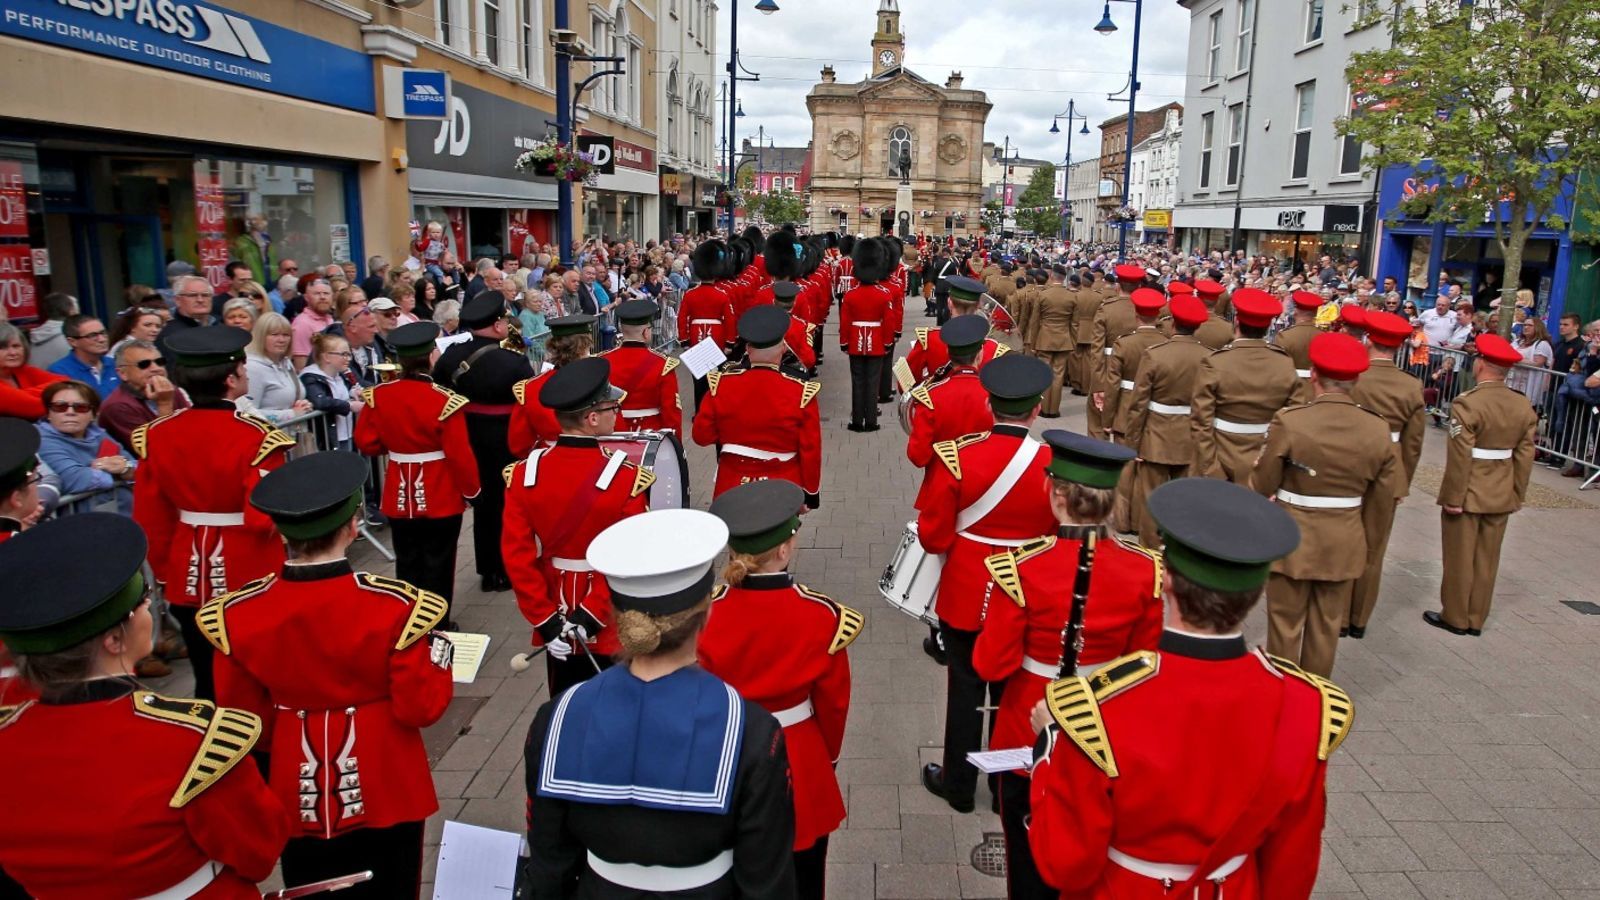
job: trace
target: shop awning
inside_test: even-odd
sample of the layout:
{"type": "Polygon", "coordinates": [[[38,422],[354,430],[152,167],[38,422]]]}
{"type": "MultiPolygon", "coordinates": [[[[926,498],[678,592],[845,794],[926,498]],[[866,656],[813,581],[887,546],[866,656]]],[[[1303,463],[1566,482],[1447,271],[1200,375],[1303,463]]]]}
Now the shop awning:
{"type": "Polygon", "coordinates": [[[555,181],[527,181],[523,179],[455,173],[411,167],[408,171],[410,191],[418,202],[441,206],[460,206],[482,208],[526,209],[556,209],[557,191],[555,181]]]}

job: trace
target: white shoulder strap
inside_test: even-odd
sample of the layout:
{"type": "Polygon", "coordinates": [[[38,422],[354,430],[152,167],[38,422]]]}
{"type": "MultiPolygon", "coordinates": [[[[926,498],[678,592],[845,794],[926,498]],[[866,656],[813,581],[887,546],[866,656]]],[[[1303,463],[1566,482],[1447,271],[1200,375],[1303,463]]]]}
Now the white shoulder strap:
{"type": "Polygon", "coordinates": [[[610,485],[618,471],[626,460],[626,455],[618,451],[611,451],[609,461],[595,483],[596,489],[606,490],[610,485]]]}
{"type": "Polygon", "coordinates": [[[993,511],[1028,470],[1042,444],[1028,435],[1020,441],[1014,455],[993,483],[974,503],[957,514],[955,525],[957,532],[965,531],[993,511]]]}
{"type": "Polygon", "coordinates": [[[533,451],[529,456],[526,461],[523,483],[523,487],[531,487],[535,485],[537,479],[538,467],[540,459],[548,448],[542,448],[533,451]]]}

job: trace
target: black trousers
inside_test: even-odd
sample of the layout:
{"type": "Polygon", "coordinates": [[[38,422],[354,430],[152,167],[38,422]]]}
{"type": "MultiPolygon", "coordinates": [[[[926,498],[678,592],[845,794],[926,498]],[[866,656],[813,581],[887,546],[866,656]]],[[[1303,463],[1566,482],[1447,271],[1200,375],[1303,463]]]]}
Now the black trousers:
{"type": "Polygon", "coordinates": [[[947,322],[951,316],[948,302],[948,293],[942,293],[936,292],[935,297],[935,311],[936,323],[941,326],[947,322]]]}
{"type": "Polygon", "coordinates": [[[824,900],[826,893],[826,861],[829,837],[825,835],[817,840],[812,846],[804,850],[795,851],[793,855],[797,889],[796,895],[799,900],[824,900]]]}
{"type": "Polygon", "coordinates": [[[448,605],[453,599],[458,540],[464,516],[458,515],[438,518],[392,519],[390,524],[396,555],[396,576],[402,580],[443,597],[448,605]]]}
{"type": "Polygon", "coordinates": [[[375,875],[372,879],[336,893],[340,900],[398,900],[419,897],[423,851],[424,821],[401,823],[383,828],[362,828],[328,839],[297,837],[289,840],[281,856],[282,875],[286,886],[292,887],[369,870],[375,875]]]}
{"type": "Polygon", "coordinates": [[[1000,814],[1006,848],[1008,900],[1057,900],[1061,893],[1043,882],[1034,862],[1028,838],[1028,819],[1030,812],[1030,779],[1014,772],[999,773],[1000,814]]]}
{"type": "Polygon", "coordinates": [[[545,652],[549,698],[554,699],[568,688],[581,683],[597,675],[596,666],[601,670],[609,669],[614,663],[611,657],[591,651],[588,655],[581,649],[575,646],[571,655],[566,660],[559,660],[545,652]]]}
{"type": "Polygon", "coordinates": [[[481,490],[474,503],[474,531],[473,538],[476,572],[483,577],[503,577],[505,573],[501,549],[501,539],[505,500],[505,484],[502,472],[514,460],[508,445],[509,415],[489,415],[466,412],[466,423],[469,442],[473,450],[478,470],[481,490]]]}
{"type": "Polygon", "coordinates": [[[877,403],[889,403],[894,401],[892,390],[893,382],[893,360],[897,344],[891,346],[882,358],[877,389],[877,403]]]}
{"type": "Polygon", "coordinates": [[[194,619],[199,608],[170,604],[170,612],[179,624],[181,633],[188,652],[195,682],[192,697],[215,702],[213,659],[214,647],[206,638],[194,619]]]}
{"type": "Polygon", "coordinates": [[[824,345],[823,334],[826,323],[818,323],[813,331],[812,344],[815,357],[819,365],[823,359],[823,351],[824,345]]]}
{"type": "MultiPolygon", "coordinates": [[[[975,797],[977,769],[966,760],[967,753],[981,749],[984,733],[984,705],[998,706],[1004,683],[983,681],[973,668],[972,657],[978,632],[955,629],[941,619],[940,628],[947,657],[947,693],[943,764],[944,787],[948,798],[959,801],[970,801],[975,797]]],[[[991,715],[987,729],[992,734],[994,721],[991,715]]]]}
{"type": "Polygon", "coordinates": [[[876,395],[885,357],[879,356],[849,355],[852,391],[851,420],[853,424],[873,426],[877,424],[878,412],[876,395]]]}

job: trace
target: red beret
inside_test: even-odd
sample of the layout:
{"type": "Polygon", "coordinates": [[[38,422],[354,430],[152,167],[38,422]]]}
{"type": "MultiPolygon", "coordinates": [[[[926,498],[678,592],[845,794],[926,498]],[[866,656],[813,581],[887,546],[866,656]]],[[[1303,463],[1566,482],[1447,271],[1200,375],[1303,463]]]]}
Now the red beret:
{"type": "Polygon", "coordinates": [[[1204,303],[1191,294],[1182,294],[1172,298],[1169,305],[1170,312],[1174,320],[1180,325],[1187,327],[1197,327],[1206,321],[1209,317],[1209,312],[1204,303]]]}
{"type": "Polygon", "coordinates": [[[1221,296],[1225,291],[1225,287],[1221,284],[1215,281],[1202,279],[1195,282],[1193,286],[1195,292],[1203,298],[1210,298],[1214,299],[1221,296]]]}
{"type": "Polygon", "coordinates": [[[1150,317],[1157,315],[1166,302],[1166,296],[1159,291],[1149,288],[1139,288],[1132,292],[1131,301],[1138,315],[1150,317]]]}
{"type": "Polygon", "coordinates": [[[1334,380],[1345,381],[1353,380],[1369,368],[1369,356],[1360,342],[1346,334],[1338,333],[1322,333],[1314,337],[1309,346],[1309,354],[1312,367],[1317,373],[1334,380]]]}
{"type": "Polygon", "coordinates": [[[1291,298],[1296,306],[1301,309],[1315,310],[1321,307],[1324,303],[1323,298],[1318,294],[1306,291],[1294,291],[1291,298]]]}
{"type": "Polygon", "coordinates": [[[1196,291],[1192,286],[1184,282],[1174,280],[1167,285],[1167,290],[1169,294],[1174,296],[1182,294],[1192,294],[1196,291]]]}
{"type": "Polygon", "coordinates": [[[1402,345],[1414,330],[1408,320],[1396,314],[1383,311],[1365,312],[1364,328],[1370,342],[1379,346],[1396,348],[1402,345]]]}
{"type": "Polygon", "coordinates": [[[1146,271],[1142,266],[1127,264],[1121,264],[1114,267],[1114,275],[1120,283],[1141,284],[1146,280],[1147,275],[1146,271]]]}
{"type": "Polygon", "coordinates": [[[1232,298],[1236,319],[1242,324],[1258,327],[1268,327],[1282,311],[1281,303],[1266,292],[1256,288],[1240,288],[1234,291],[1232,298]]]}
{"type": "Polygon", "coordinates": [[[1476,336],[1475,345],[1479,354],[1485,361],[1501,366],[1508,367],[1513,366],[1524,361],[1522,355],[1506,339],[1495,333],[1487,333],[1476,336]]]}
{"type": "Polygon", "coordinates": [[[1339,320],[1347,328],[1366,329],[1366,312],[1359,303],[1345,303],[1340,306],[1339,313],[1339,320]]]}

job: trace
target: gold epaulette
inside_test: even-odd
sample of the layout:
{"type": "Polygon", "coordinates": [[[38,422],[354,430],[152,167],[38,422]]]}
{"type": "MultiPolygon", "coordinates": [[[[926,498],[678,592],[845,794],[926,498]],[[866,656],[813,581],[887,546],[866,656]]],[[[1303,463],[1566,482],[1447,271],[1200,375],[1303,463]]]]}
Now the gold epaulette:
{"type": "Polygon", "coordinates": [[[448,612],[448,604],[441,596],[418,588],[417,598],[400,637],[395,644],[394,650],[404,650],[433,630],[445,619],[448,612]]]}
{"type": "Polygon", "coordinates": [[[668,375],[674,371],[680,364],[680,359],[673,357],[665,357],[662,370],[660,374],[664,376],[668,375]]]}
{"type": "Polygon", "coordinates": [[[993,358],[997,358],[1011,351],[1010,346],[1004,343],[996,341],[996,349],[993,358]]]}
{"type": "Polygon", "coordinates": [[[296,446],[296,440],[287,433],[272,427],[263,438],[252,464],[257,467],[276,451],[296,446]]]}
{"type": "Polygon", "coordinates": [[[911,397],[924,406],[929,409],[934,409],[934,404],[926,383],[915,387],[909,392],[911,397]]]}
{"type": "Polygon", "coordinates": [[[987,436],[988,432],[980,432],[962,436],[953,440],[938,442],[933,445],[933,449],[936,455],[946,466],[956,480],[960,480],[962,476],[959,460],[959,450],[968,445],[982,440],[987,436]]]}
{"type": "Polygon", "coordinates": [[[183,410],[178,410],[171,413],[158,417],[137,427],[130,435],[130,447],[140,459],[147,458],[148,431],[158,425],[178,415],[183,410]]]}
{"type": "Polygon", "coordinates": [[[1164,558],[1161,551],[1149,548],[1135,541],[1117,537],[1115,539],[1119,545],[1128,550],[1145,556],[1152,560],[1153,566],[1153,597],[1158,601],[1162,599],[1164,572],[1164,558]]]}
{"type": "Polygon", "coordinates": [[[526,402],[526,393],[528,384],[534,379],[524,379],[517,382],[512,386],[512,390],[515,400],[518,405],[524,405],[526,402]]]}
{"type": "Polygon", "coordinates": [[[514,462],[504,466],[501,474],[507,488],[511,486],[513,471],[518,463],[514,462]]]}
{"type": "Polygon", "coordinates": [[[714,396],[716,394],[721,377],[724,373],[716,371],[707,372],[706,379],[709,393],[714,396]]]}
{"type": "Polygon", "coordinates": [[[721,599],[729,592],[729,585],[723,584],[715,587],[711,595],[710,599],[714,602],[721,599]]]}
{"type": "Polygon", "coordinates": [[[1156,674],[1158,670],[1159,658],[1153,651],[1137,651],[1109,661],[1092,672],[1085,678],[1094,691],[1096,702],[1102,702],[1156,674]]]}
{"type": "Polygon", "coordinates": [[[238,601],[260,594],[268,588],[276,579],[275,575],[270,574],[247,583],[237,590],[214,598],[201,606],[196,613],[196,625],[208,642],[224,655],[231,654],[231,643],[228,639],[224,613],[226,606],[238,601]]]}
{"type": "Polygon", "coordinates": [[[804,381],[800,402],[800,406],[802,409],[808,406],[812,401],[820,392],[822,386],[820,382],[816,381],[804,381]]]}
{"type": "Polygon", "coordinates": [[[1026,608],[1016,557],[1010,550],[987,556],[984,563],[994,583],[1021,608],[1026,608]]]}
{"type": "Polygon", "coordinates": [[[839,621],[828,651],[829,655],[834,655],[847,647],[857,638],[865,624],[864,616],[854,609],[838,604],[839,621]]]}
{"type": "Polygon", "coordinates": [[[925,351],[928,347],[928,340],[930,328],[926,326],[917,326],[914,330],[916,341],[925,351]]]}
{"type": "Polygon", "coordinates": [[[3,729],[13,723],[27,707],[31,705],[33,701],[27,701],[23,703],[3,706],[0,706],[0,729],[3,729]]]}
{"type": "Polygon", "coordinates": [[[364,388],[361,392],[361,397],[362,401],[366,407],[372,408],[376,407],[376,386],[364,388]]]}
{"type": "Polygon", "coordinates": [[[1306,671],[1297,665],[1277,656],[1268,654],[1268,659],[1283,672],[1307,683],[1317,690],[1321,698],[1321,726],[1317,755],[1319,760],[1326,761],[1348,735],[1353,725],[1354,713],[1353,703],[1348,695],[1328,679],[1306,671]]]}
{"type": "Polygon", "coordinates": [[[1048,683],[1045,695],[1046,707],[1057,725],[1108,778],[1117,778],[1119,773],[1098,704],[1085,678],[1078,676],[1071,676],[1048,683]]]}
{"type": "Polygon", "coordinates": [[[225,707],[215,707],[205,734],[179,786],[169,801],[169,807],[176,809],[182,808],[223,777],[235,766],[247,758],[262,734],[262,723],[259,717],[247,711],[225,707]]]}
{"type": "Polygon", "coordinates": [[[438,416],[438,421],[444,421],[454,414],[467,406],[469,402],[467,398],[448,389],[435,384],[432,388],[446,396],[446,401],[438,416]]]}
{"type": "Polygon", "coordinates": [[[635,478],[630,493],[630,497],[636,497],[643,493],[651,487],[655,481],[657,476],[651,470],[641,466],[635,466],[635,478]]]}

